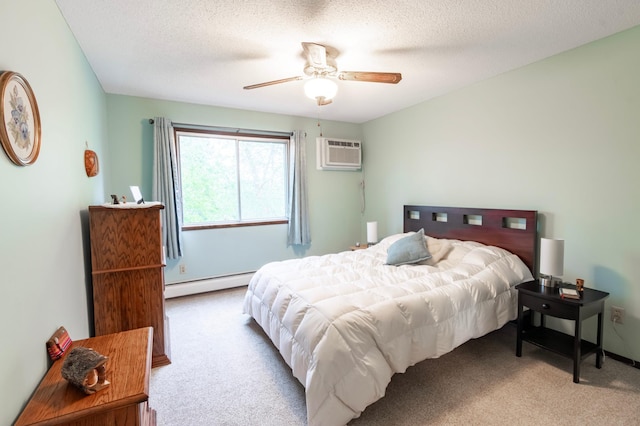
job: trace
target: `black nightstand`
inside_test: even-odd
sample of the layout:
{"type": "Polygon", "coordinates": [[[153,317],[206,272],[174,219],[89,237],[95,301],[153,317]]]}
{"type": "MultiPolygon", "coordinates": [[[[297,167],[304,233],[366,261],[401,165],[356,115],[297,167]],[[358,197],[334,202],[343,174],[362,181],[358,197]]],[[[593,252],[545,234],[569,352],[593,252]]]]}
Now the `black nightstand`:
{"type": "MultiPolygon", "coordinates": [[[[581,361],[590,354],[596,353],[596,368],[602,368],[602,343],[604,300],[608,297],[609,293],[587,288],[584,288],[580,299],[569,299],[560,297],[558,287],[544,287],[536,280],[523,283],[516,286],[518,290],[518,311],[516,356],[520,357],[522,353],[522,340],[526,341],[543,348],[573,359],[574,364],[573,373],[573,382],[579,383],[581,361]],[[545,327],[544,319],[546,315],[575,321],[575,334],[571,336],[545,327]],[[581,339],[582,320],[598,314],[597,344],[581,339]],[[523,313],[524,306],[541,314],[541,326],[533,326],[533,324],[525,324],[525,317],[523,313]]],[[[561,287],[576,289],[574,285],[562,284],[561,287]]]]}

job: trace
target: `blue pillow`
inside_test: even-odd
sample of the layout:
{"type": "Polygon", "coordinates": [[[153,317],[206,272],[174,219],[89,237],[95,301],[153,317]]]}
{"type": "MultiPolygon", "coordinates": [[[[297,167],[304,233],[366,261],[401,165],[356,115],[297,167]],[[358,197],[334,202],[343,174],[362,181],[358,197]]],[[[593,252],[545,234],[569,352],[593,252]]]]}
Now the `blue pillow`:
{"type": "Polygon", "coordinates": [[[420,262],[428,259],[432,257],[427,249],[424,234],[424,230],[420,229],[419,231],[403,238],[391,244],[387,251],[387,265],[395,265],[395,266],[420,262]]]}

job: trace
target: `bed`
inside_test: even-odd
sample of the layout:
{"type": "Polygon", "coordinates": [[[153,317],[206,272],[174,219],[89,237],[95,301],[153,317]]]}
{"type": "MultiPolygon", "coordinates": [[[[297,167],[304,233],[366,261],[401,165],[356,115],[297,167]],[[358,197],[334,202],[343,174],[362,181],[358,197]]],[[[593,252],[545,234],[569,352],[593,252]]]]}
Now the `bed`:
{"type": "Polygon", "coordinates": [[[500,328],[507,322],[516,318],[517,294],[514,285],[530,280],[534,269],[537,237],[537,212],[527,210],[473,209],[407,205],[403,207],[403,232],[386,237],[377,244],[365,249],[269,263],[258,270],[252,278],[245,296],[243,310],[261,326],[305,389],[308,426],[343,425],[359,415],[366,407],[382,397],[392,376],[423,360],[441,356],[467,341],[500,328]],[[425,259],[423,246],[428,253],[425,259]]]}

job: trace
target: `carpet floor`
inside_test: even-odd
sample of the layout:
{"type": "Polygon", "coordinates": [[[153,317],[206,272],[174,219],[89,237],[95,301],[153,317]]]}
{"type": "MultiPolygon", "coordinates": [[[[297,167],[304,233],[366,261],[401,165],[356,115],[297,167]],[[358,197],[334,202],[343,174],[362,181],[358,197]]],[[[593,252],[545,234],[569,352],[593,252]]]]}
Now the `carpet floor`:
{"type": "MultiPolygon", "coordinates": [[[[509,323],[502,329],[466,343],[440,358],[424,361],[393,377],[384,397],[367,408],[358,419],[352,420],[349,425],[377,426],[404,425],[640,425],[640,370],[606,358],[602,369],[595,369],[595,355],[586,358],[581,365],[581,383],[572,383],[572,360],[523,342],[523,357],[515,357],[516,327],[509,323]]],[[[246,287],[166,300],[166,308],[170,326],[171,365],[152,369],[149,404],[157,412],[158,426],[269,425],[306,425],[306,414],[304,390],[271,342],[253,320],[241,311],[246,287]]]]}

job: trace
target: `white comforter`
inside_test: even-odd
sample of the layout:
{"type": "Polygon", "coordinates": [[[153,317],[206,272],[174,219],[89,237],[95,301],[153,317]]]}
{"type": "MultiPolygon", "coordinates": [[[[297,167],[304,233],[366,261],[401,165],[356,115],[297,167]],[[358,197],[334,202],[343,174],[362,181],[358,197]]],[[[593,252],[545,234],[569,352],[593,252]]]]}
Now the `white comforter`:
{"type": "Polygon", "coordinates": [[[250,282],[244,303],[244,312],[252,316],[271,339],[306,390],[308,425],[343,425],[361,413],[367,406],[384,396],[385,390],[392,376],[425,359],[439,357],[472,338],[477,338],[501,327],[508,321],[516,318],[516,284],[532,279],[530,272],[518,257],[504,250],[475,243],[427,238],[429,250],[433,253],[443,242],[453,247],[442,260],[433,266],[427,264],[396,266],[385,265],[387,249],[391,243],[408,234],[399,234],[387,238],[369,249],[269,263],[258,270],[250,282]]]}

